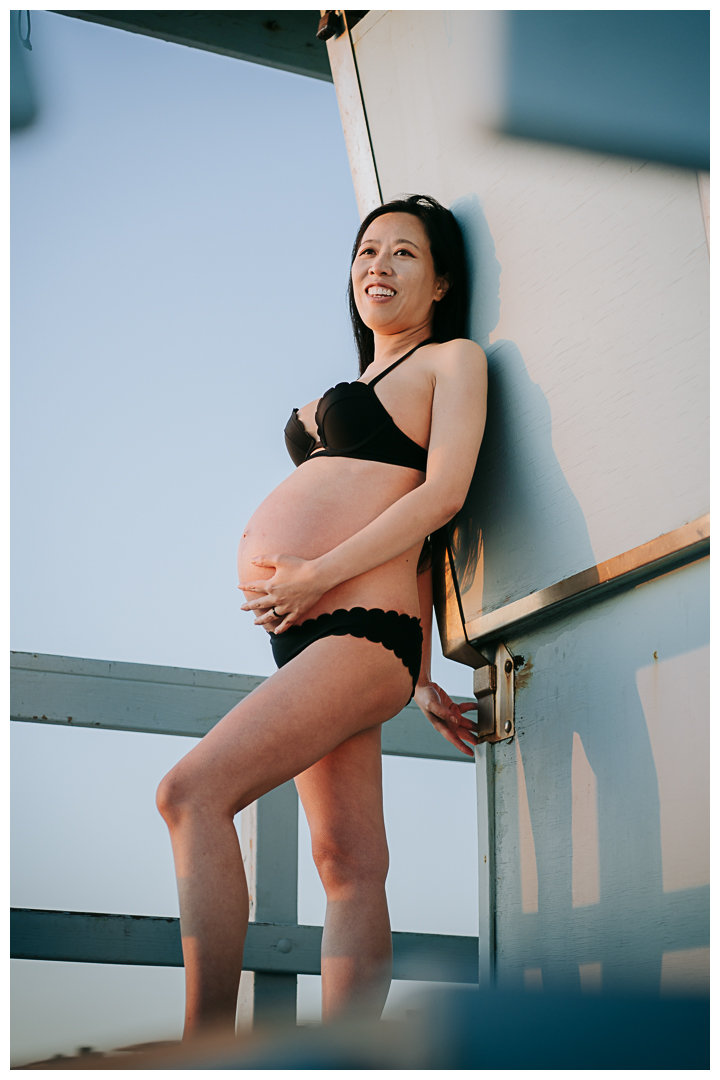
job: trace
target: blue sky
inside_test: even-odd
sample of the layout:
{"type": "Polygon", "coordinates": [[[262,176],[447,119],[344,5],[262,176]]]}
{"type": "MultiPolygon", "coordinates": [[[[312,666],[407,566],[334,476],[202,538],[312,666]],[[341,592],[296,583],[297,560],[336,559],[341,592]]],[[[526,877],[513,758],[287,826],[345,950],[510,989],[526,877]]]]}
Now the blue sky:
{"type": "MultiPolygon", "coordinates": [[[[33,12],[31,67],[40,94],[40,119],[12,144],[13,543],[11,648],[18,650],[262,674],[274,670],[266,636],[240,608],[234,556],[241,529],[259,502],[291,469],[282,434],[289,411],[357,371],[344,298],[350,249],[358,218],[333,86],[326,83],[45,12],[33,12]]],[[[157,781],[193,742],[176,738],[14,725],[14,905],[175,915],[177,908],[168,839],[152,805],[157,781]]],[[[385,758],[386,810],[392,862],[389,890],[394,928],[468,934],[477,933],[474,771],[469,765],[385,758]]],[[[16,1056],[172,1035],[182,1003],[181,972],[14,962],[16,1056]]],[[[300,922],[321,923],[324,906],[301,822],[300,922]]],[[[435,674],[451,693],[471,694],[470,671],[439,658],[435,674]]],[[[299,997],[308,1017],[317,1004],[316,985],[308,976],[299,997]]]]}

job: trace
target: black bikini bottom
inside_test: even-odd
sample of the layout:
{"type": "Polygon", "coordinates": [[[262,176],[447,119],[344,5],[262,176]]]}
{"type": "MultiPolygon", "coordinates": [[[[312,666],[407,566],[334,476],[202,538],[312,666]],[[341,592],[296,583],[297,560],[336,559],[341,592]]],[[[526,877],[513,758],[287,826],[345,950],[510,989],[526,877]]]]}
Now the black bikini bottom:
{"type": "Polygon", "coordinates": [[[423,635],[419,618],[375,608],[370,610],[355,606],[352,610],[340,609],[290,627],[280,635],[270,634],[274,659],[279,669],[316,641],[327,636],[341,636],[350,635],[379,643],[396,655],[407,668],[412,677],[414,694],[420,671],[423,635]]]}

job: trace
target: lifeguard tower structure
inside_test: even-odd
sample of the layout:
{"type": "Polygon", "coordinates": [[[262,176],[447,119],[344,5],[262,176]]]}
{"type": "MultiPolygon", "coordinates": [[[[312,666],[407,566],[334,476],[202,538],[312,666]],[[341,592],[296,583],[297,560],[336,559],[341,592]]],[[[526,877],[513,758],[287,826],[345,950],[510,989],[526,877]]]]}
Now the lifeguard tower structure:
{"type": "MultiPolygon", "coordinates": [[[[472,268],[471,336],[486,349],[491,370],[488,425],[467,504],[451,527],[448,557],[434,584],[445,655],[473,668],[485,740],[476,752],[481,915],[476,938],[395,934],[395,977],[581,992],[706,993],[709,946],[708,307],[709,209],[707,126],[707,12],[683,11],[337,11],[321,12],[63,12],[335,82],[360,214],[401,192],[429,193],[452,208],[464,231],[472,268]]],[[[13,719],[200,736],[259,681],[251,677],[16,653],[13,662],[13,719]]],[[[296,973],[319,973],[319,928],[297,926],[297,803],[293,785],[285,785],[242,814],[255,911],[245,953],[247,1010],[294,1010],[296,973]]],[[[182,964],[177,920],[22,910],[13,914],[13,956],[117,963],[182,964]]],[[[384,728],[383,752],[461,759],[410,706],[384,728]]]]}

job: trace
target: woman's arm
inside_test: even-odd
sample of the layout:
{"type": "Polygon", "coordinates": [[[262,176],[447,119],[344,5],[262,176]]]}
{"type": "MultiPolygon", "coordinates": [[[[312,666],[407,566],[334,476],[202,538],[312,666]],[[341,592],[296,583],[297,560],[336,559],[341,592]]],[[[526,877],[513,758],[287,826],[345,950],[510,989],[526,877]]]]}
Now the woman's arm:
{"type": "Polygon", "coordinates": [[[422,657],[418,685],[431,682],[432,641],[433,609],[432,565],[425,570],[417,578],[421,625],[423,636],[422,657]]]}
{"type": "Polygon", "coordinates": [[[474,757],[471,747],[478,744],[477,725],[463,714],[478,710],[476,701],[456,704],[438,683],[432,682],[431,671],[433,607],[432,586],[432,572],[431,568],[418,576],[418,592],[420,604],[423,641],[421,668],[414,699],[426,717],[439,733],[466,756],[474,757]]]}
{"type": "Polygon", "coordinates": [[[447,353],[438,366],[433,399],[431,433],[425,482],[402,497],[363,529],[315,561],[326,591],[338,584],[387,562],[404,552],[447,523],[463,505],[475,466],[484,428],[487,390],[487,366],[483,351],[472,341],[449,342],[447,353]]]}
{"type": "Polygon", "coordinates": [[[433,398],[431,431],[425,482],[399,499],[360,531],[317,559],[306,561],[288,556],[267,556],[254,559],[255,565],[275,567],[276,572],[272,579],[240,585],[247,591],[261,591],[266,595],[245,605],[245,609],[267,608],[276,604],[286,617],[274,632],[282,632],[332,588],[341,583],[384,564],[413,547],[449,521],[463,505],[474,469],[485,424],[487,385],[487,366],[483,350],[472,341],[457,340],[448,343],[437,365],[433,398]]]}

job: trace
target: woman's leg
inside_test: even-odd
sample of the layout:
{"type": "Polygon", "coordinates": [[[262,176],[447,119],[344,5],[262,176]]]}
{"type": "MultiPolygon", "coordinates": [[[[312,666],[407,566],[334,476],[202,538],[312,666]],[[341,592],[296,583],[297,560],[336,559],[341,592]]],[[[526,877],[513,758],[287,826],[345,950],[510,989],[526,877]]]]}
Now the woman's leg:
{"type": "Polygon", "coordinates": [[[390,985],[392,968],[392,943],[385,889],[389,861],[382,808],[381,726],[355,734],[295,779],[310,827],[314,859],[328,898],[322,946],[322,1020],[332,1019],[353,1007],[380,1018],[390,985]]]}
{"type": "Polygon", "coordinates": [[[411,681],[406,668],[382,645],[349,636],[320,639],[262,684],[228,714],[163,780],[158,791],[158,806],[169,827],[176,864],[186,976],[186,1036],[207,1025],[233,1028],[248,911],[247,888],[233,818],[240,810],[271,789],[305,771],[353,735],[392,717],[406,703],[411,681]]]}

